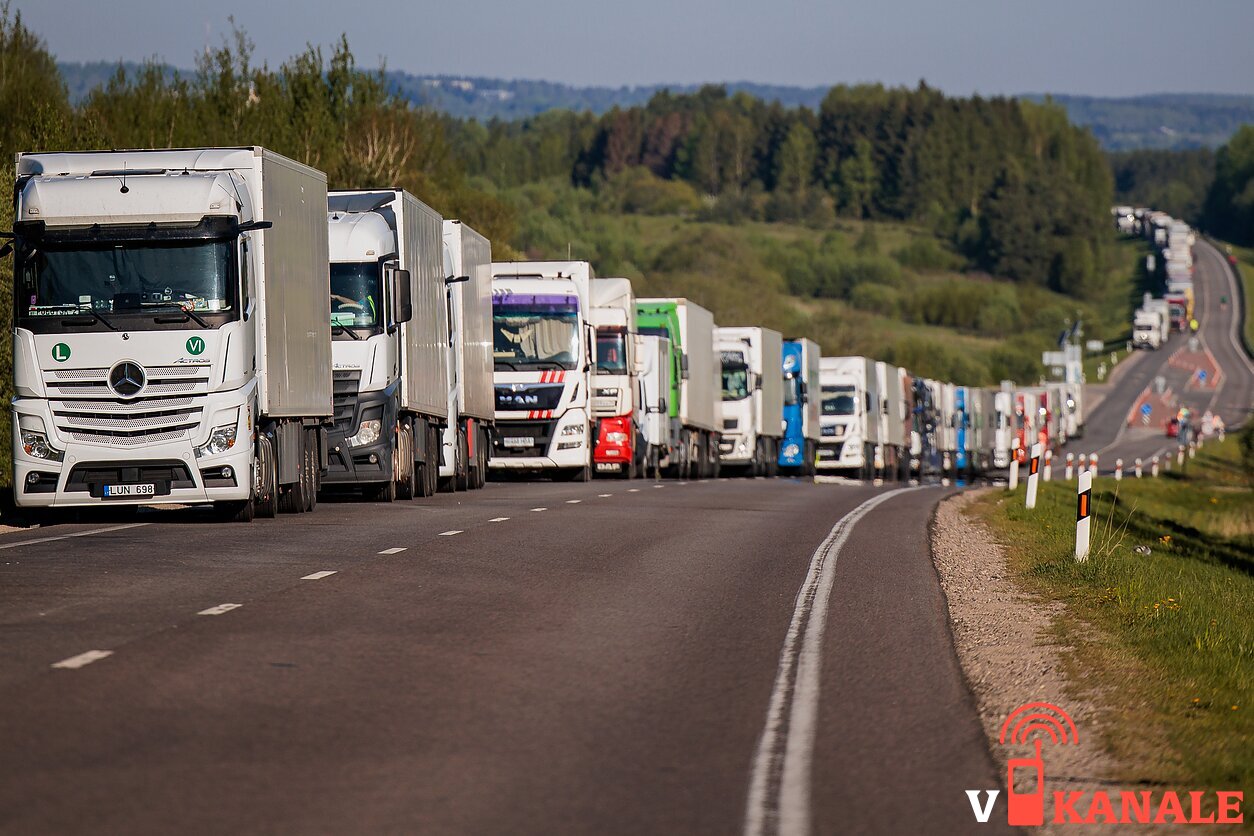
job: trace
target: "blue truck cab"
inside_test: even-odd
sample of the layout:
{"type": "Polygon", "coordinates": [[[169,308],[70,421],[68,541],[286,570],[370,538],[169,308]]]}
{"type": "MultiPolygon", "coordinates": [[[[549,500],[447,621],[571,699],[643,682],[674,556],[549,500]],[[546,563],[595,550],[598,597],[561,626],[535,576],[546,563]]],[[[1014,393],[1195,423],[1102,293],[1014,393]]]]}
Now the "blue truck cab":
{"type": "Polygon", "coordinates": [[[808,339],[789,339],[784,341],[782,349],[782,369],[784,377],[783,418],[784,428],[778,461],[780,468],[795,475],[814,476],[820,430],[819,403],[817,395],[820,391],[820,352],[818,344],[808,339]]]}
{"type": "Polygon", "coordinates": [[[971,423],[970,419],[971,397],[968,387],[960,386],[955,388],[955,409],[952,417],[953,425],[956,431],[955,458],[955,473],[960,474],[967,472],[970,464],[970,457],[969,450],[971,438],[971,423]]]}

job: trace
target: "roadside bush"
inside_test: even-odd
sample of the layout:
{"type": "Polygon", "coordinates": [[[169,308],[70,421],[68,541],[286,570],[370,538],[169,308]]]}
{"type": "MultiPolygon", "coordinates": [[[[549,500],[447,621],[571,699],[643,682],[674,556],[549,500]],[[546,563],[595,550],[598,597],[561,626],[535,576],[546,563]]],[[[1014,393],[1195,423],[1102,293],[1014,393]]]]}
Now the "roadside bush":
{"type": "Polygon", "coordinates": [[[854,286],[851,291],[849,297],[850,304],[856,308],[891,318],[895,318],[899,315],[900,299],[899,293],[894,287],[867,282],[863,282],[854,286]]]}
{"type": "Polygon", "coordinates": [[[963,268],[965,262],[960,256],[943,246],[940,242],[933,238],[920,237],[912,240],[907,244],[893,253],[893,257],[901,266],[922,272],[933,272],[956,271],[963,268]]]}

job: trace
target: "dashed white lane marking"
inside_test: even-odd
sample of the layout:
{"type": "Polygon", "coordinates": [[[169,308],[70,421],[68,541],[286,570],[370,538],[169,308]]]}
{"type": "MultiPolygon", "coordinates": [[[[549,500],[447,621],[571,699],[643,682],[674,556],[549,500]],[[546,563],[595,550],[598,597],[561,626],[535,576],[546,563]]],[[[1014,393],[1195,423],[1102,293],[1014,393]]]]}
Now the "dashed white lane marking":
{"type": "Polygon", "coordinates": [[[628,489],[628,492],[639,492],[639,489],[631,488],[632,489],[628,489]]]}
{"type": "Polygon", "coordinates": [[[320,571],[302,577],[301,580],[319,580],[330,576],[337,573],[333,570],[329,570],[325,571],[320,571]]]}
{"type": "Polygon", "coordinates": [[[91,650],[52,664],[51,667],[58,669],[77,669],[91,663],[108,657],[112,655],[113,651],[101,650],[91,650]]]}
{"type": "Polygon", "coordinates": [[[656,489],[659,489],[664,487],[664,485],[658,484],[651,486],[656,489]]]}
{"type": "Polygon", "coordinates": [[[236,603],[224,603],[198,612],[198,615],[205,616],[217,616],[241,607],[243,605],[236,603]]]}
{"type": "Polygon", "coordinates": [[[751,836],[774,833],[784,836],[804,836],[810,832],[811,772],[817,716],[823,638],[837,559],[857,522],[878,505],[892,497],[918,488],[901,488],[878,494],[862,503],[839,520],[813,553],[808,574],[795,600],[794,613],[784,642],[765,724],[753,762],[746,809],[745,834],[751,836]]]}
{"type": "Polygon", "coordinates": [[[498,518],[493,518],[488,521],[493,523],[500,522],[508,521],[511,517],[496,517],[498,518]]]}
{"type": "Polygon", "coordinates": [[[573,500],[568,500],[567,499],[566,504],[577,504],[581,503],[582,500],[576,499],[571,499],[573,500]]]}
{"type": "Polygon", "coordinates": [[[73,538],[83,537],[110,532],[117,531],[150,525],[150,523],[131,523],[126,524],[55,536],[47,537],[19,542],[0,545],[0,550],[17,548],[19,547],[63,540],[73,538]]]}
{"type": "Polygon", "coordinates": [[[464,532],[461,530],[447,530],[449,531],[440,532],[438,536],[452,536],[457,535],[464,532]]]}
{"type": "Polygon", "coordinates": [[[397,554],[406,550],[407,550],[407,547],[392,547],[378,552],[379,555],[390,555],[397,554]]]}
{"type": "Polygon", "coordinates": [[[612,497],[613,494],[607,493],[603,494],[599,494],[598,497],[601,498],[605,498],[612,497]]]}
{"type": "Polygon", "coordinates": [[[547,507],[538,507],[536,508],[529,509],[532,511],[535,512],[542,512],[547,510],[547,507]]]}

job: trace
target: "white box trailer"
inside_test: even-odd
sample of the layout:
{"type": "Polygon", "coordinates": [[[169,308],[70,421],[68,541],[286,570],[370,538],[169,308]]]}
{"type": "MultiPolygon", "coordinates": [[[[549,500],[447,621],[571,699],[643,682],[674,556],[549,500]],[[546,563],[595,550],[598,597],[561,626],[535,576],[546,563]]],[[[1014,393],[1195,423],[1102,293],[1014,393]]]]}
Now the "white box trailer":
{"type": "Polygon", "coordinates": [[[495,408],[492,345],[492,297],[491,244],[486,238],[459,220],[445,219],[442,226],[450,335],[448,359],[448,419],[443,431],[440,476],[446,487],[478,489],[484,485],[495,423],[495,408]]]}
{"type": "Polygon", "coordinates": [[[667,456],[672,442],[670,414],[672,351],[669,338],[645,333],[638,336],[639,382],[638,397],[636,401],[636,421],[641,433],[645,464],[644,473],[658,479],[662,464],[667,456]]]}
{"type": "Polygon", "coordinates": [[[235,519],[312,509],[326,456],[325,429],[332,416],[326,175],[259,147],[18,154],[14,189],[16,305],[14,328],[15,499],[20,507],[53,508],[110,504],[213,503],[235,519]]]}
{"type": "Polygon", "coordinates": [[[745,475],[760,476],[773,475],[777,469],[779,443],[782,436],[783,388],[782,357],[783,335],[769,328],[740,326],[736,327],[716,327],[715,333],[722,378],[722,434],[719,450],[723,468],[740,467],[745,475]]]}

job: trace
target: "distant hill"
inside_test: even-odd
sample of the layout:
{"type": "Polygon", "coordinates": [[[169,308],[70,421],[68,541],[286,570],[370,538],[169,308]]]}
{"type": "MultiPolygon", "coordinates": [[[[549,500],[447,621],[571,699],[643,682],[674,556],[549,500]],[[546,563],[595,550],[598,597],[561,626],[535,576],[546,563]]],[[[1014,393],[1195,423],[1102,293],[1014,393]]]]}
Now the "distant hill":
{"type": "MultiPolygon", "coordinates": [[[[1254,96],[1207,94],[1160,94],[1125,98],[1105,98],[1054,94],[1051,99],[1065,108],[1072,122],[1089,127],[1107,150],[1200,148],[1220,146],[1243,124],[1254,123],[1254,96]]],[[[582,110],[600,114],[616,106],[625,107],[644,103],[663,88],[681,94],[696,91],[701,85],[661,85],[610,87],[581,87],[552,82],[441,75],[417,75],[391,70],[386,74],[397,93],[416,103],[462,118],[514,120],[552,109],[582,110]]],[[[827,87],[800,87],[734,82],[725,85],[729,92],[745,92],[767,101],[777,101],[786,106],[817,108],[827,93],[827,87]]],[[[116,70],[117,64],[105,62],[67,63],[58,64],[73,100],[80,100],[94,87],[106,82],[116,70]]],[[[1042,94],[1026,94],[1023,98],[1040,102],[1047,97],[1042,94]]],[[[139,65],[123,64],[129,71],[139,65]]]]}

